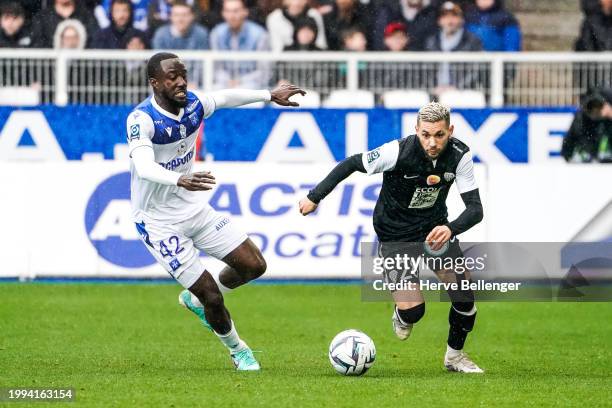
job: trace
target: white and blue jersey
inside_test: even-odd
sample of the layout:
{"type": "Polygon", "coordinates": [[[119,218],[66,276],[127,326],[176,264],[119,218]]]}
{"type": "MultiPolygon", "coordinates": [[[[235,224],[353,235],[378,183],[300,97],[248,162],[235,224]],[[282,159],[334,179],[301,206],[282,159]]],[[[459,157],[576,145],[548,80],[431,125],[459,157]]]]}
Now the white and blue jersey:
{"type": "MultiPolygon", "coordinates": [[[[156,162],[165,169],[184,174],[190,173],[195,159],[196,138],[203,120],[211,115],[215,109],[215,100],[209,96],[199,97],[192,92],[187,92],[187,105],[176,115],[166,111],[157,104],[153,95],[137,106],[127,119],[127,135],[130,157],[134,150],[142,146],[149,146],[153,149],[156,162]]],[[[131,198],[134,219],[139,221],[144,217],[152,220],[176,222],[187,219],[207,207],[206,201],[199,192],[192,192],[174,185],[165,185],[149,181],[140,177],[131,163],[131,198]]]]}

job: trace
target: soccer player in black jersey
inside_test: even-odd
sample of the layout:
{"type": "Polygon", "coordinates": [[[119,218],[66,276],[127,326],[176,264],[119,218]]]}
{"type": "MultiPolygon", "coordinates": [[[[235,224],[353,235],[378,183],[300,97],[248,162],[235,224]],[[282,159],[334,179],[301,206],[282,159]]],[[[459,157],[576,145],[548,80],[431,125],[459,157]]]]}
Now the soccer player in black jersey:
{"type": "MultiPolygon", "coordinates": [[[[454,128],[450,123],[450,110],[439,103],[431,102],[419,110],[416,129],[417,134],[387,143],[367,153],[353,155],[340,163],[298,204],[302,216],[313,212],[321,201],[343,180],[355,171],[370,174],[383,173],[383,184],[374,210],[373,223],[380,242],[379,254],[385,257],[393,257],[398,253],[409,253],[418,258],[419,253],[415,252],[415,244],[421,252],[429,246],[429,253],[441,252],[455,258],[463,256],[455,237],[480,222],[484,216],[478,189],[473,173],[473,161],[468,146],[452,136],[454,128]],[[456,220],[449,222],[447,216],[446,198],[454,181],[466,207],[456,220]]],[[[444,363],[447,370],[468,373],[480,373],[484,372],[462,351],[468,333],[472,330],[477,315],[472,290],[448,290],[452,304],[449,313],[449,332],[444,363]]],[[[392,320],[394,332],[402,341],[408,338],[414,324],[420,320],[425,312],[425,302],[416,284],[413,290],[401,290],[392,292],[395,304],[392,320]]],[[[458,283],[469,278],[468,273],[457,273],[453,270],[433,270],[441,281],[458,283]]]]}

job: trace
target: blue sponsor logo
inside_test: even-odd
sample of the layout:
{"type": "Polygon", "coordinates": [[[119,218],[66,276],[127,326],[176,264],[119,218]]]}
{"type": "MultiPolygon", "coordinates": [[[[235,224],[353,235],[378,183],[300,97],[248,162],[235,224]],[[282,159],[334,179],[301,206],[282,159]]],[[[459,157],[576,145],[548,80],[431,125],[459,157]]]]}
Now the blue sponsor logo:
{"type": "Polygon", "coordinates": [[[130,175],[128,171],[111,176],[99,184],[88,201],[85,213],[85,226],[88,237],[98,253],[100,257],[113,264],[121,267],[134,268],[146,267],[154,264],[155,260],[146,248],[145,244],[139,239],[139,234],[148,242],[148,235],[143,224],[135,228],[131,215],[130,206],[130,175]]]}
{"type": "Polygon", "coordinates": [[[188,153],[185,156],[174,159],[166,163],[159,163],[160,165],[166,169],[170,170],[174,170],[178,167],[186,164],[190,162],[194,155],[193,150],[188,153]]]}

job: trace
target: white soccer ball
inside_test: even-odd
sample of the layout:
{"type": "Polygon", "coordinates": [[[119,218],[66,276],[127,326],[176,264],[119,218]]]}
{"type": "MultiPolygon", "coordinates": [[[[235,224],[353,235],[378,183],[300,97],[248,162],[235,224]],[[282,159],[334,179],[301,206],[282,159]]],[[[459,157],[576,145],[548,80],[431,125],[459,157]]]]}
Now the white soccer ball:
{"type": "Polygon", "coordinates": [[[376,351],[374,343],[366,334],[357,330],[351,329],[340,332],[335,336],[330,345],[329,350],[329,359],[334,369],[339,373],[343,375],[352,375],[356,376],[364,374],[374,363],[376,355],[376,351]]]}

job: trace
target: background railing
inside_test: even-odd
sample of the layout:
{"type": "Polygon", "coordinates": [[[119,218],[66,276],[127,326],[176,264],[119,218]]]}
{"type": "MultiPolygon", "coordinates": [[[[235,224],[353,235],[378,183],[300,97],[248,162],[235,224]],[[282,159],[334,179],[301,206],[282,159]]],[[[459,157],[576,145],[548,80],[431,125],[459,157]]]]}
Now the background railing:
{"type": "MultiPolygon", "coordinates": [[[[593,86],[600,85],[612,86],[612,53],[383,53],[379,52],[359,53],[332,52],[250,53],[231,53],[176,51],[189,65],[191,87],[207,90],[236,86],[256,88],[269,87],[284,79],[325,96],[336,89],[369,90],[379,98],[387,91],[399,89],[421,90],[433,94],[440,85],[441,73],[460,89],[476,90],[484,93],[490,106],[565,106],[577,104],[580,96],[593,86]]],[[[150,93],[146,76],[146,61],[154,52],[102,51],[0,50],[0,88],[32,89],[38,92],[40,103],[71,104],[136,104],[150,93]]]]}

